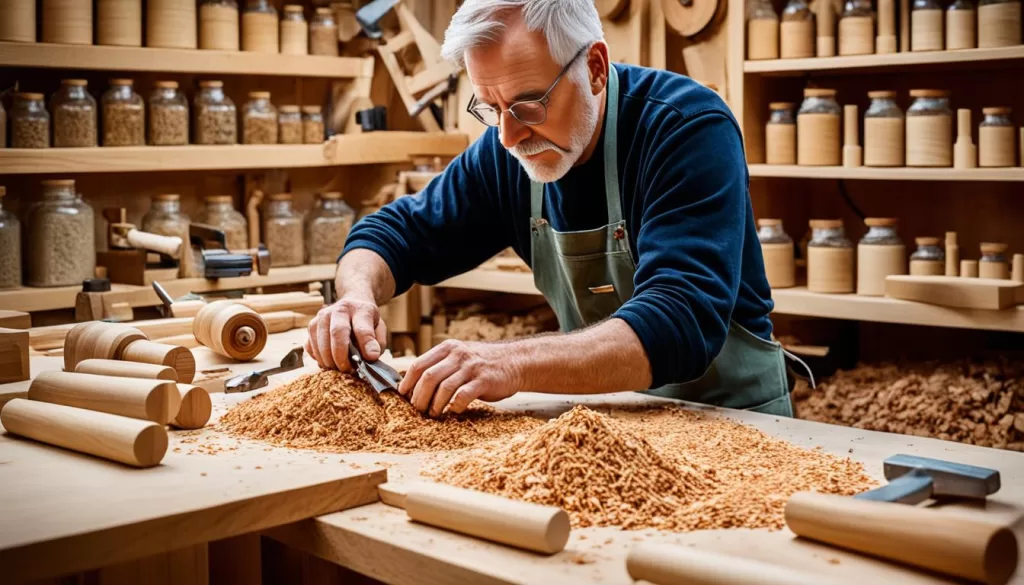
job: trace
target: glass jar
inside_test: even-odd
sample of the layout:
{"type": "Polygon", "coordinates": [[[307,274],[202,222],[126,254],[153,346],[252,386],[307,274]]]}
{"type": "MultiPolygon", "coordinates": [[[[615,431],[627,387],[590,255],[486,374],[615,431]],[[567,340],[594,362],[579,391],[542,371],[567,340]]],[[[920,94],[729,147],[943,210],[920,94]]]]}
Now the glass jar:
{"type": "Polygon", "coordinates": [[[1015,129],[1011,116],[1011,107],[989,107],[983,109],[984,118],[979,127],[978,162],[979,167],[1010,167],[1017,166],[1015,142],[1016,142],[1015,129]]]}
{"type": "Polygon", "coordinates": [[[173,237],[181,237],[183,244],[180,260],[180,276],[184,277],[203,274],[195,267],[190,240],[190,218],[181,211],[180,195],[174,194],[160,194],[152,197],[150,208],[143,217],[141,227],[144,232],[173,237]]]}
{"type": "Polygon", "coordinates": [[[946,50],[955,50],[977,48],[976,29],[976,9],[972,0],[954,0],[946,10],[945,19],[945,46],[946,50]]]}
{"type": "Polygon", "coordinates": [[[812,166],[838,166],[841,161],[840,134],[840,119],[841,109],[836,100],[836,91],[831,89],[807,88],[804,92],[804,99],[797,115],[797,164],[812,166]]]}
{"type": "Polygon", "coordinates": [[[1009,265],[1005,253],[1009,247],[1004,243],[983,243],[980,245],[981,257],[978,263],[978,276],[981,278],[1008,279],[1010,276],[1009,265]]]}
{"type": "Polygon", "coordinates": [[[917,167],[948,167],[952,165],[953,153],[952,124],[952,111],[949,104],[950,92],[942,90],[917,89],[909,91],[914,100],[906,113],[906,165],[917,167]]]}
{"type": "Polygon", "coordinates": [[[839,44],[839,52],[840,56],[871,54],[875,52],[874,12],[870,0],[846,0],[840,18],[838,26],[839,44]]]}
{"type": "Polygon", "coordinates": [[[22,285],[21,240],[20,224],[17,218],[11,213],[3,209],[3,199],[6,194],[6,188],[0,185],[0,289],[18,288],[22,285]]]}
{"type": "Polygon", "coordinates": [[[1013,46],[1022,44],[1021,28],[1022,21],[1020,0],[980,0],[978,8],[978,48],[991,48],[1013,46]]]}
{"type": "Polygon", "coordinates": [[[895,230],[898,222],[895,218],[866,218],[865,223],[869,229],[859,242],[857,250],[857,294],[868,296],[885,296],[885,278],[890,275],[903,275],[907,273],[906,247],[895,230]]]}
{"type": "Polygon", "coordinates": [[[139,146],[145,144],[144,100],[133,90],[133,81],[129,79],[111,79],[111,86],[102,96],[103,120],[103,146],[139,146]]]}
{"type": "Polygon", "coordinates": [[[305,19],[303,6],[290,4],[284,6],[283,13],[280,23],[280,50],[282,54],[305,55],[309,53],[309,27],[305,19]]]}
{"type": "Polygon", "coordinates": [[[11,148],[46,148],[50,146],[50,117],[43,101],[44,97],[42,93],[16,93],[14,103],[10,116],[11,134],[11,148]]]}
{"type": "Polygon", "coordinates": [[[784,59],[789,58],[803,58],[815,56],[815,26],[814,15],[805,0],[790,0],[785,7],[782,14],[782,21],[780,25],[780,57],[784,59]]]}
{"type": "Polygon", "coordinates": [[[206,50],[216,50],[239,51],[239,16],[238,5],[235,0],[201,0],[199,4],[199,48],[206,50]]]}
{"type": "Polygon", "coordinates": [[[333,8],[321,7],[316,9],[313,19],[309,27],[310,40],[309,45],[310,53],[314,55],[339,56],[339,31],[333,8]]]}
{"type": "Polygon", "coordinates": [[[42,182],[43,190],[42,199],[31,206],[26,213],[26,223],[28,262],[27,284],[31,286],[46,287],[79,285],[84,279],[94,278],[96,257],[93,210],[76,193],[74,180],[48,180],[42,182]]]}
{"type": "Polygon", "coordinates": [[[277,11],[268,0],[248,0],[242,15],[242,50],[251,52],[274,53],[279,53],[279,31],[277,11]]]}
{"type": "Polygon", "coordinates": [[[174,81],[159,81],[154,84],[154,89],[150,96],[148,105],[149,109],[149,144],[160,146],[188,145],[189,117],[189,106],[187,98],[178,88],[178,83],[174,81]]]}
{"type": "Polygon", "coordinates": [[[277,111],[270,102],[271,92],[259,91],[249,93],[250,100],[243,106],[243,144],[276,144],[278,140],[278,132],[277,111]]]}
{"type": "Polygon", "coordinates": [[[871,101],[864,117],[864,165],[874,167],[904,167],[905,153],[905,115],[895,102],[896,91],[872,91],[867,93],[871,101]]]}
{"type": "Polygon", "coordinates": [[[795,267],[794,242],[784,231],[782,221],[778,219],[758,219],[758,237],[762,251],[767,279],[771,288],[785,288],[795,286],[795,267]]]}
{"type": "Polygon", "coordinates": [[[237,144],[237,114],[235,104],[224,94],[222,81],[203,81],[199,83],[200,89],[194,100],[194,140],[195,144],[212,145],[226,145],[237,144]]]}
{"type": "Polygon", "coordinates": [[[940,246],[940,239],[935,237],[919,237],[914,240],[917,245],[917,249],[910,257],[910,274],[913,276],[927,276],[931,275],[940,276],[944,274],[945,258],[944,250],[940,246]]]}
{"type": "Polygon", "coordinates": [[[61,83],[61,87],[51,98],[51,114],[54,133],[53,138],[53,147],[97,147],[97,105],[95,100],[87,91],[87,81],[79,79],[64,79],[61,83]]]}
{"type": "Polygon", "coordinates": [[[332,264],[336,263],[344,247],[346,240],[355,218],[355,211],[343,201],[341,193],[337,192],[323,193],[319,198],[319,206],[309,215],[306,226],[306,260],[307,264],[332,264]]]}
{"type": "Polygon", "coordinates": [[[307,144],[319,144],[325,141],[325,125],[321,106],[303,106],[302,112],[303,142],[307,144]]]}
{"type": "Polygon", "coordinates": [[[938,0],[913,0],[911,7],[911,51],[925,51],[944,50],[944,38],[943,29],[944,13],[942,3],[938,0]]]}
{"type": "Polygon", "coordinates": [[[206,196],[205,207],[196,222],[223,231],[225,235],[227,249],[232,250],[245,250],[249,248],[248,241],[248,225],[244,216],[233,207],[231,196],[225,195],[206,196]]]}
{"type": "Polygon", "coordinates": [[[850,293],[854,292],[854,248],[852,243],[846,236],[841,220],[810,220],[810,226],[812,231],[807,250],[807,289],[812,292],[832,294],[850,293]]]}
{"type": "Polygon", "coordinates": [[[784,164],[791,165],[796,163],[797,138],[795,112],[796,104],[787,102],[775,102],[769,104],[770,112],[769,119],[766,125],[766,164],[784,164]]]}
{"type": "Polygon", "coordinates": [[[301,112],[298,106],[292,105],[284,105],[279,107],[279,142],[282,144],[301,144],[303,141],[303,129],[301,112]]]}
{"type": "Polygon", "coordinates": [[[292,207],[292,194],[275,194],[270,197],[265,209],[263,223],[263,236],[264,242],[270,251],[272,267],[296,266],[303,264],[304,256],[303,219],[301,214],[292,207]]]}

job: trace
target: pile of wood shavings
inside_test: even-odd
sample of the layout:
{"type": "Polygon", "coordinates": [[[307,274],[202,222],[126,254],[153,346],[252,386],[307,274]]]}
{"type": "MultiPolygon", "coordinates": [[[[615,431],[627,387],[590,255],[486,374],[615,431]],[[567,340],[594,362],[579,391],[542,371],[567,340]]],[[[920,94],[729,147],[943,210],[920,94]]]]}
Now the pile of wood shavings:
{"type": "Polygon", "coordinates": [[[856,462],[805,449],[768,436],[751,427],[669,406],[615,414],[616,419],[578,406],[557,419],[505,442],[471,450],[424,472],[437,481],[537,503],[560,506],[569,513],[574,526],[619,526],[625,529],[651,528],[675,531],[726,528],[782,528],[785,501],[793,492],[811,490],[849,496],[877,485],[856,462]]]}
{"type": "Polygon", "coordinates": [[[500,413],[489,407],[477,403],[461,415],[446,415],[436,419],[425,418],[395,392],[377,393],[366,384],[350,375],[334,371],[321,371],[301,378],[242,403],[232,409],[221,418],[219,426],[230,434],[269,442],[286,447],[338,452],[381,452],[400,453],[459,449],[477,445],[482,441],[504,437],[540,426],[542,421],[523,415],[500,413]]]}
{"type": "Polygon", "coordinates": [[[546,306],[535,310],[525,315],[513,315],[497,312],[486,313],[482,305],[475,304],[460,309],[450,321],[446,333],[448,337],[464,341],[495,341],[508,340],[558,330],[557,319],[551,309],[546,306]]]}

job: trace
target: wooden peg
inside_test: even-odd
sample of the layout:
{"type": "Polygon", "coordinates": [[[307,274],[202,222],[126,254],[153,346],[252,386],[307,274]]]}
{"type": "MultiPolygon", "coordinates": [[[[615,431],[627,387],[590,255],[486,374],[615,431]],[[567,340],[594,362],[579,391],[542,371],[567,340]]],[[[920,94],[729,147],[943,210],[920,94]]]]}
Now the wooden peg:
{"type": "Polygon", "coordinates": [[[122,352],[121,359],[134,362],[172,367],[177,375],[176,381],[182,383],[191,383],[194,378],[196,370],[196,364],[194,356],[188,348],[180,346],[146,340],[138,340],[129,344],[122,352]]]}
{"type": "Polygon", "coordinates": [[[1024,283],[1024,254],[1013,254],[1012,261],[1011,279],[1016,282],[1024,283]]]}
{"type": "Polygon", "coordinates": [[[177,382],[177,373],[170,367],[161,365],[118,360],[90,359],[78,363],[74,372],[79,373],[129,378],[159,379],[177,382]]]}
{"type": "Polygon", "coordinates": [[[960,259],[959,248],[957,242],[957,232],[946,232],[945,253],[946,263],[945,272],[945,276],[960,276],[960,259]]]}
{"type": "Polygon", "coordinates": [[[181,429],[192,430],[202,428],[206,425],[212,415],[212,403],[208,391],[201,387],[189,384],[176,384],[181,399],[180,406],[177,416],[171,421],[171,425],[181,429]]]}
{"type": "Polygon", "coordinates": [[[631,578],[637,582],[660,584],[676,583],[692,585],[735,585],[755,583],[762,585],[822,585],[832,582],[822,575],[805,573],[792,568],[715,552],[674,545],[650,542],[643,542],[632,546],[627,556],[626,567],[631,578]]]}
{"type": "Polygon", "coordinates": [[[971,126],[971,111],[968,109],[957,109],[957,122],[958,132],[956,141],[954,145],[954,168],[976,168],[978,163],[978,156],[977,147],[973,144],[971,126]]]}
{"type": "Polygon", "coordinates": [[[40,373],[32,382],[28,391],[28,399],[64,405],[165,424],[174,419],[180,407],[180,397],[174,381],[116,377],[87,374],[53,371],[40,373]]]}
{"type": "Polygon", "coordinates": [[[836,55],[836,45],[835,32],[836,28],[835,17],[835,10],[831,0],[817,0],[816,31],[817,37],[816,41],[817,51],[816,50],[817,57],[831,57],[836,55]]]}
{"type": "Polygon", "coordinates": [[[876,53],[881,54],[897,53],[897,46],[895,26],[895,0],[878,0],[878,29],[876,39],[876,53]]]}
{"type": "Polygon", "coordinates": [[[908,52],[911,50],[910,27],[910,8],[911,0],[899,0],[899,13],[900,31],[899,36],[900,52],[908,52]]]}
{"type": "Polygon", "coordinates": [[[979,274],[978,260],[961,260],[960,265],[960,276],[966,278],[978,278],[979,274]]]}
{"type": "Polygon", "coordinates": [[[859,144],[859,130],[858,107],[852,104],[844,106],[844,132],[843,167],[861,167],[863,163],[863,153],[862,148],[859,144]]]}

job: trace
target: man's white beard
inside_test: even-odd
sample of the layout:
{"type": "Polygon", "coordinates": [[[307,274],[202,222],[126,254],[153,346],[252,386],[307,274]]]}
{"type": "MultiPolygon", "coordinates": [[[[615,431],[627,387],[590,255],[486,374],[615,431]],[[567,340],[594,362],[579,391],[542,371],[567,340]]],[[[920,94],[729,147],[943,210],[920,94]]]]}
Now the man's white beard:
{"type": "Polygon", "coordinates": [[[584,106],[581,118],[572,130],[568,151],[551,142],[538,136],[524,141],[510,149],[514,157],[518,159],[532,181],[540,183],[554,182],[564,177],[580,158],[593,136],[598,123],[600,96],[593,96],[588,87],[573,83],[584,106]],[[528,160],[525,158],[547,150],[553,150],[561,155],[556,163],[542,163],[528,160]]]}

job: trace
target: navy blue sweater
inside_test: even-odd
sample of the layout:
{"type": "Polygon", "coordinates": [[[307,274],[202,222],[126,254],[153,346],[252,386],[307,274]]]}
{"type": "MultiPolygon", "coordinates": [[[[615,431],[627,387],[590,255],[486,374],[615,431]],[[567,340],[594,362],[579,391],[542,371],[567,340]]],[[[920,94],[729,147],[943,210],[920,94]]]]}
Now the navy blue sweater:
{"type": "MultiPolygon", "coordinates": [[[[636,265],[634,296],[614,314],[632,327],[645,349],[652,369],[653,387],[699,378],[724,346],[730,319],[766,340],[773,330],[768,315],[773,308],[748,193],[748,176],[740,132],[732,115],[718,95],[689,78],[670,72],[616,64],[620,80],[618,155],[621,204],[636,265]]],[[[401,294],[415,282],[430,285],[471,269],[510,245],[529,264],[531,260],[530,213],[530,180],[516,159],[501,146],[496,128],[491,128],[418,195],[401,198],[358,223],[351,232],[344,251],[365,247],[376,252],[388,263],[401,294]]],[[[545,215],[556,231],[592,230],[608,223],[603,180],[603,141],[588,160],[545,189],[545,215]]]]}

